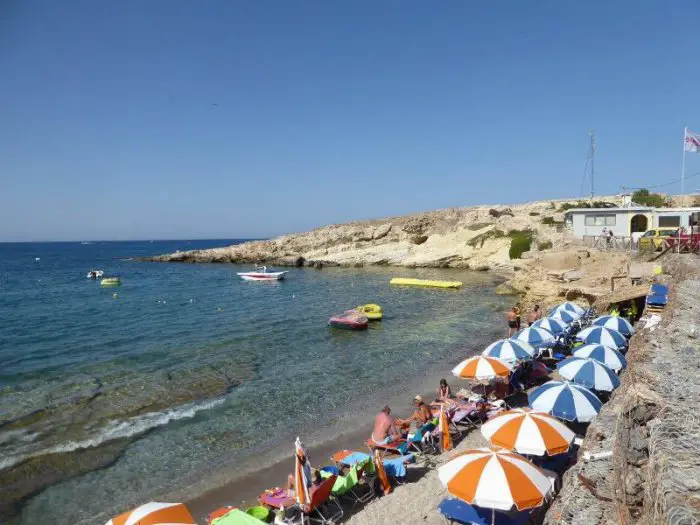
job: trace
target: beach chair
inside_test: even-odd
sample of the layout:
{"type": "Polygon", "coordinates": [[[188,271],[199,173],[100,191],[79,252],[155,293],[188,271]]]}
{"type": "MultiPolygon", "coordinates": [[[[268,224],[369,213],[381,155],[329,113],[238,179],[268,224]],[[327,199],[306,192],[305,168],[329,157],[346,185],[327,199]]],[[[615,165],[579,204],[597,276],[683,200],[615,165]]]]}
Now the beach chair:
{"type": "Polygon", "coordinates": [[[661,284],[655,283],[651,285],[650,291],[650,295],[668,295],[669,291],[669,287],[661,284]]]}
{"type": "MultiPolygon", "coordinates": [[[[333,454],[331,458],[337,465],[349,467],[361,461],[370,460],[363,473],[368,483],[371,487],[373,496],[377,494],[374,488],[376,480],[376,474],[374,465],[371,461],[371,450],[369,455],[363,452],[346,450],[342,450],[333,454]]],[[[414,454],[386,458],[382,458],[385,471],[388,477],[398,484],[403,484],[406,473],[406,466],[415,461],[414,454]]]]}
{"type": "Polygon", "coordinates": [[[297,504],[292,507],[296,508],[300,511],[297,518],[285,518],[285,523],[289,525],[304,525],[313,523],[317,523],[323,525],[331,525],[343,517],[343,510],[335,498],[331,497],[331,493],[337,478],[335,475],[331,475],[316,486],[312,487],[310,496],[311,500],[308,504],[300,505],[297,504]]]}
{"type": "Polygon", "coordinates": [[[365,503],[373,498],[375,495],[373,484],[369,482],[370,476],[365,477],[365,471],[372,465],[371,458],[365,454],[366,458],[354,462],[350,465],[347,475],[343,476],[339,468],[335,466],[328,466],[320,468],[321,477],[326,478],[336,474],[337,478],[331,493],[334,496],[351,501],[353,506],[359,503],[365,503]],[[369,489],[364,494],[360,494],[359,487],[363,479],[367,480],[364,485],[369,489]]]}
{"type": "Polygon", "coordinates": [[[474,505],[470,505],[463,501],[458,499],[449,498],[444,500],[438,505],[437,509],[444,518],[448,524],[481,525],[523,525],[527,523],[530,517],[529,511],[514,511],[508,512],[481,507],[474,505]]]}
{"type": "Polygon", "coordinates": [[[223,514],[208,521],[208,525],[261,525],[268,522],[266,520],[262,520],[249,513],[236,508],[232,508],[223,514]]]}

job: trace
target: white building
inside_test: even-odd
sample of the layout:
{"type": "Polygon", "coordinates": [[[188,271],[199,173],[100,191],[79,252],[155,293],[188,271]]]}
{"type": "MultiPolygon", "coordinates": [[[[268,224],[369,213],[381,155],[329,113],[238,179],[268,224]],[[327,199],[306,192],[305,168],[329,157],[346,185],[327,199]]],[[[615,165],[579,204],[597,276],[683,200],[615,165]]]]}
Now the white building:
{"type": "Polygon", "coordinates": [[[686,208],[655,208],[636,206],[621,208],[577,208],[568,210],[565,215],[565,221],[568,227],[576,237],[600,235],[604,227],[611,230],[616,237],[636,237],[640,234],[650,229],[659,228],[689,227],[691,223],[691,214],[700,212],[700,207],[686,208]]]}

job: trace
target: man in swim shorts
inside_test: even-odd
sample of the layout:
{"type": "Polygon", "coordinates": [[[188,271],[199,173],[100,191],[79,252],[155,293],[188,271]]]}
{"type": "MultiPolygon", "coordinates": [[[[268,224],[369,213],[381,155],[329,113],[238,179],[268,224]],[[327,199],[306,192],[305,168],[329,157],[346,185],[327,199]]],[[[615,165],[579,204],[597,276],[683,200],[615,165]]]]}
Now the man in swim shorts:
{"type": "Polygon", "coordinates": [[[395,426],[393,418],[390,416],[391,410],[389,406],[385,406],[379,414],[375,418],[371,439],[378,445],[385,445],[401,438],[395,426]]]}
{"type": "Polygon", "coordinates": [[[517,316],[516,312],[515,307],[508,309],[507,315],[508,333],[508,337],[512,337],[517,330],[517,316]]]}

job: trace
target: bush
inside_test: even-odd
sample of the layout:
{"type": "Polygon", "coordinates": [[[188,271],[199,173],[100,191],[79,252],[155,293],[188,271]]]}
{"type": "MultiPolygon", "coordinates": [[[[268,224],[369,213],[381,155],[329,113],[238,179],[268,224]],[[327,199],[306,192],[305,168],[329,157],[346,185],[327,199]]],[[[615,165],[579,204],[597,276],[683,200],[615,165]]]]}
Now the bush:
{"type": "Polygon", "coordinates": [[[530,212],[529,215],[532,216],[538,216],[541,214],[538,212],[530,212]]]}
{"type": "Polygon", "coordinates": [[[468,230],[473,231],[479,230],[492,225],[492,223],[475,223],[468,226],[467,227],[468,230]]]}
{"type": "Polygon", "coordinates": [[[494,229],[488,231],[478,235],[468,241],[467,245],[474,248],[477,246],[482,247],[484,243],[487,239],[494,238],[501,238],[505,236],[503,232],[494,228],[494,229]]]}
{"type": "Polygon", "coordinates": [[[551,226],[556,224],[556,222],[553,217],[549,216],[541,219],[541,223],[546,225],[550,225],[551,226]]]}
{"type": "Polygon", "coordinates": [[[554,246],[553,245],[551,241],[544,241],[546,242],[541,242],[537,244],[538,251],[541,251],[552,248],[554,246]]]}
{"type": "Polygon", "coordinates": [[[617,206],[613,203],[605,201],[597,201],[589,202],[580,200],[576,202],[567,202],[562,204],[557,211],[562,212],[575,208],[607,208],[613,207],[617,206]]]}
{"type": "Polygon", "coordinates": [[[665,199],[661,194],[650,193],[648,189],[644,188],[633,192],[632,197],[632,201],[637,204],[644,206],[653,207],[663,207],[668,206],[665,199]]]}
{"type": "Polygon", "coordinates": [[[512,232],[509,234],[512,238],[509,253],[509,259],[520,259],[523,253],[529,251],[532,243],[532,237],[530,232],[512,232]]]}

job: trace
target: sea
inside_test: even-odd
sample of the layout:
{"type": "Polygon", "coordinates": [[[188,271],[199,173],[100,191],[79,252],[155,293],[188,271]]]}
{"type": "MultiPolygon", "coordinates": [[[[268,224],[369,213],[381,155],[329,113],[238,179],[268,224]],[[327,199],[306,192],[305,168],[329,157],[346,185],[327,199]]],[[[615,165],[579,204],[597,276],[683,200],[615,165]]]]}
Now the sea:
{"type": "Polygon", "coordinates": [[[15,525],[46,523],[73,525],[103,524],[113,516],[147,501],[187,501],[288,456],[296,435],[312,443],[331,440],[370,418],[388,399],[405,398],[404,411],[410,404],[410,395],[442,375],[450,379],[453,366],[504,333],[503,314],[509,300],[493,294],[499,279],[490,273],[461,270],[388,268],[289,268],[286,280],[278,282],[243,282],[235,274],[249,267],[219,264],[150,263],[137,260],[144,256],[229,245],[243,241],[229,240],[33,243],[0,244],[0,522],[15,525]],[[380,303],[385,317],[362,332],[331,329],[326,322],[331,315],[366,303],[380,303]],[[389,286],[392,276],[460,280],[465,284],[458,290],[389,286]],[[104,288],[86,275],[94,268],[121,279],[121,287],[104,288]]]}

